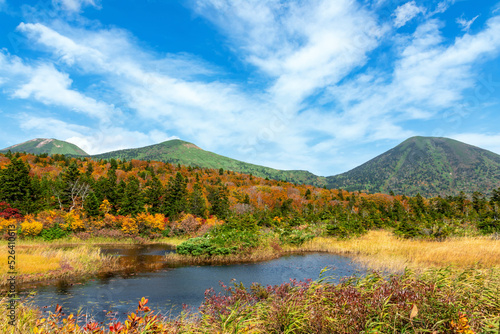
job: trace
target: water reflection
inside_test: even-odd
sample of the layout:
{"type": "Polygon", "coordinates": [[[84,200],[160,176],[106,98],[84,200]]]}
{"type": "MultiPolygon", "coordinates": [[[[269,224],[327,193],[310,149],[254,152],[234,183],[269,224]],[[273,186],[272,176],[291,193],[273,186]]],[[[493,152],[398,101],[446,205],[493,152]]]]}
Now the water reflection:
{"type": "Polygon", "coordinates": [[[163,259],[165,253],[173,250],[161,245],[135,247],[103,247],[103,252],[121,257],[119,261],[128,261],[129,269],[122,273],[102,275],[88,280],[74,281],[61,280],[52,285],[36,287],[37,294],[34,301],[39,307],[48,306],[52,311],[56,303],[62,305],[65,313],[76,312],[80,309],[82,313],[92,315],[98,321],[106,321],[105,311],[113,311],[118,319],[123,320],[126,313],[134,310],[141,297],[150,298],[149,307],[163,314],[178,315],[182,309],[183,304],[195,311],[203,301],[205,290],[212,287],[218,289],[220,280],[228,285],[233,281],[249,286],[255,281],[263,285],[276,285],[294,279],[300,280],[317,279],[321,270],[326,267],[331,268],[328,275],[335,275],[335,282],[342,277],[363,273],[362,269],[348,258],[330,254],[320,254],[292,255],[265,262],[230,265],[206,266],[187,266],[170,269],[163,259]]]}

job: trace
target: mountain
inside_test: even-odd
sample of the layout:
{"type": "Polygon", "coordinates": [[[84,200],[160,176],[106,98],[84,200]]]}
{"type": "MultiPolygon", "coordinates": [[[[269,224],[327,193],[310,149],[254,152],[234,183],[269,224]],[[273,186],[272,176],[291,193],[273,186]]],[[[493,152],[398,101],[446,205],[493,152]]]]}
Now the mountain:
{"type": "MultiPolygon", "coordinates": [[[[410,196],[420,193],[424,197],[455,195],[462,191],[467,194],[477,191],[487,194],[500,187],[500,156],[489,151],[448,138],[424,137],[412,137],[392,149],[345,173],[327,177],[317,176],[307,171],[297,170],[280,170],[239,161],[204,150],[191,143],[180,140],[172,140],[140,148],[115,151],[92,156],[94,159],[153,160],[196,167],[230,170],[242,173],[300,184],[309,184],[322,187],[341,188],[350,191],[363,191],[402,194],[410,196]]],[[[36,139],[1,150],[0,154],[9,151],[15,152],[62,154],[77,156],[88,156],[85,152],[75,145],[54,139],[36,139]]]]}
{"type": "Polygon", "coordinates": [[[191,143],[180,140],[170,140],[161,143],[140,148],[132,149],[126,149],[95,155],[91,158],[102,159],[120,159],[129,161],[133,159],[142,160],[155,160],[175,164],[188,165],[194,167],[198,167],[229,170],[242,173],[255,175],[256,176],[302,184],[310,184],[318,186],[322,186],[326,185],[326,179],[315,175],[307,171],[295,170],[279,170],[267,167],[252,164],[240,161],[206,151],[191,143]]]}
{"type": "Polygon", "coordinates": [[[46,153],[50,155],[55,154],[75,155],[82,156],[88,156],[87,153],[77,146],[68,142],[63,141],[55,139],[36,138],[38,139],[29,140],[23,143],[17,144],[6,148],[0,151],[0,153],[6,153],[10,150],[12,152],[23,152],[35,154],[41,154],[46,153]]]}
{"type": "Polygon", "coordinates": [[[447,138],[425,137],[412,137],[392,149],[357,167],[345,173],[334,176],[327,177],[328,186],[332,188],[341,188],[351,191],[363,191],[388,193],[392,191],[396,194],[415,195],[419,193],[423,196],[429,197],[438,195],[442,196],[458,194],[461,190],[469,195],[476,190],[488,195],[493,189],[500,187],[500,155],[480,148],[447,138]]]}

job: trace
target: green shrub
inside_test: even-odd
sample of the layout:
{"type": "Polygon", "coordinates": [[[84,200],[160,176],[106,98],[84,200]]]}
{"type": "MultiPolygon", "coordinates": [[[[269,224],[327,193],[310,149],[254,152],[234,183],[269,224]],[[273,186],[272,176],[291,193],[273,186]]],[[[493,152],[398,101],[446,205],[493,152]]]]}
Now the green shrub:
{"type": "Polygon", "coordinates": [[[257,233],[249,231],[244,231],[220,229],[216,228],[201,237],[191,238],[180,244],[177,248],[177,253],[183,255],[199,256],[204,255],[227,255],[242,252],[258,246],[259,242],[259,238],[257,233]]]}
{"type": "Polygon", "coordinates": [[[299,246],[303,244],[305,242],[313,238],[315,236],[312,234],[310,234],[300,230],[295,230],[288,228],[286,229],[285,229],[280,232],[279,239],[282,245],[290,245],[299,246]]]}
{"type": "Polygon", "coordinates": [[[41,235],[42,238],[46,241],[50,241],[58,239],[60,239],[67,236],[70,232],[62,229],[57,225],[56,225],[52,227],[51,228],[42,230],[41,235]]]}

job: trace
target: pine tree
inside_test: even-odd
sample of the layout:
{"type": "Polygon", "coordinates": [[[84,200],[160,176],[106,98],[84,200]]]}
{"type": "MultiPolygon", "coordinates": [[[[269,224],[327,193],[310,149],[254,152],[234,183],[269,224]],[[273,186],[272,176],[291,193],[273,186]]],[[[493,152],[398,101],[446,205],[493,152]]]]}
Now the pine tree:
{"type": "Polygon", "coordinates": [[[94,192],[91,192],[87,197],[84,203],[84,208],[88,216],[95,217],[99,215],[99,209],[100,203],[96,196],[94,192]]]}
{"type": "Polygon", "coordinates": [[[18,209],[24,213],[30,213],[29,202],[33,193],[31,181],[29,174],[29,166],[19,159],[15,157],[12,157],[9,166],[0,172],[0,200],[8,203],[13,207],[18,209]]]}
{"type": "Polygon", "coordinates": [[[162,197],[164,191],[163,187],[159,179],[153,174],[152,178],[146,183],[147,189],[145,193],[146,198],[146,202],[151,208],[151,213],[161,213],[162,197]]]}
{"type": "Polygon", "coordinates": [[[176,217],[180,212],[186,211],[187,207],[187,182],[180,172],[177,172],[175,176],[170,178],[166,193],[163,209],[164,214],[170,217],[176,217]]]}
{"type": "Polygon", "coordinates": [[[122,198],[119,213],[123,215],[136,215],[144,210],[144,198],[142,192],[140,188],[140,184],[137,178],[133,176],[130,176],[127,181],[125,188],[124,195],[122,198]]]}
{"type": "Polygon", "coordinates": [[[219,184],[219,185],[209,188],[208,199],[210,203],[210,214],[216,216],[221,219],[227,219],[229,212],[229,208],[228,189],[223,185],[219,184]]]}
{"type": "Polygon", "coordinates": [[[200,217],[206,217],[207,208],[206,201],[204,197],[202,189],[199,183],[195,183],[189,200],[189,209],[190,213],[200,217]]]}

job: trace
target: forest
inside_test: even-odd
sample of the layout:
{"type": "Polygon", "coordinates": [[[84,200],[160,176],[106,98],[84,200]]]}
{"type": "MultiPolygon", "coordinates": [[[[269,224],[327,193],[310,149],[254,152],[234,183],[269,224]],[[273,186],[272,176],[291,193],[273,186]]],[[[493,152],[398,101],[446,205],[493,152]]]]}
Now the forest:
{"type": "Polygon", "coordinates": [[[500,233],[500,187],[488,198],[476,191],[470,198],[463,194],[446,197],[424,198],[418,194],[412,197],[401,195],[371,194],[334,189],[327,189],[266,179],[219,169],[196,168],[151,161],[93,160],[89,158],[73,158],[62,155],[9,154],[0,155],[0,228],[3,232],[15,219],[19,237],[53,240],[72,234],[82,239],[97,235],[107,235],[118,238],[130,236],[138,238],[154,239],[163,236],[182,236],[201,237],[209,231],[252,230],[265,228],[279,231],[284,241],[299,243],[320,234],[343,238],[361,235],[372,229],[387,228],[400,237],[443,240],[448,237],[500,233]]]}

